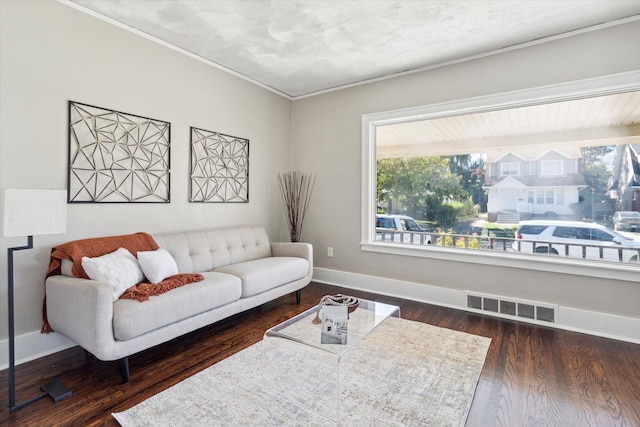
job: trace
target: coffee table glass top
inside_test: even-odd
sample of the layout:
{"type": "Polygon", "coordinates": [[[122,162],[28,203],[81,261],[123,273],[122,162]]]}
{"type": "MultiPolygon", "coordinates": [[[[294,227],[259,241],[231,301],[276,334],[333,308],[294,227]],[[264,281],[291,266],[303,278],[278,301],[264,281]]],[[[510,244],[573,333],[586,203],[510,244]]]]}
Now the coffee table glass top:
{"type": "Polygon", "coordinates": [[[277,337],[304,344],[325,351],[333,353],[339,356],[347,352],[388,317],[400,317],[400,310],[398,306],[360,299],[359,305],[349,316],[347,331],[347,344],[321,344],[321,324],[313,322],[317,315],[321,318],[321,313],[317,313],[320,307],[316,306],[266,331],[265,337],[277,337]]]}

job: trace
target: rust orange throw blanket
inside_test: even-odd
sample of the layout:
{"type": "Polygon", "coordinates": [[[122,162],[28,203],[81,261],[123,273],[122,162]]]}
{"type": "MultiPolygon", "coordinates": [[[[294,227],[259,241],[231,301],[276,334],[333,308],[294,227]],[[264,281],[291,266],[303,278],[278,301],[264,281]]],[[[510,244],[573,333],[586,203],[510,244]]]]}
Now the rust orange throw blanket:
{"type": "Polygon", "coordinates": [[[72,272],[75,277],[84,278],[88,279],[88,276],[82,267],[82,257],[98,257],[113,252],[122,247],[128,249],[135,257],[138,251],[144,251],[157,250],[159,247],[151,235],[140,232],[133,234],[93,238],[74,241],[62,244],[52,248],[50,263],[46,276],[47,277],[61,273],[60,269],[62,260],[71,260],[73,263],[72,272]]]}
{"type": "MultiPolygon", "coordinates": [[[[50,262],[46,277],[53,275],[61,274],[61,260],[69,260],[73,263],[72,274],[76,277],[89,279],[82,266],[82,257],[98,257],[113,252],[122,247],[128,249],[134,256],[140,251],[157,250],[159,247],[151,235],[140,232],[132,234],[85,239],[65,243],[52,248],[50,262]]],[[[202,275],[179,274],[155,285],[147,284],[139,284],[129,289],[122,297],[143,301],[152,295],[158,295],[185,284],[197,282],[203,279],[202,275]],[[149,286],[158,286],[158,289],[150,289],[149,286]],[[139,287],[141,289],[133,289],[139,287]]],[[[47,319],[46,306],[46,300],[43,306],[43,325],[41,329],[42,333],[54,332],[47,319]]]]}
{"type": "Polygon", "coordinates": [[[198,282],[205,278],[200,274],[195,274],[181,273],[169,277],[156,284],[143,282],[129,288],[120,298],[123,299],[135,299],[141,302],[148,300],[150,296],[160,295],[172,289],[183,286],[187,284],[198,282]]]}

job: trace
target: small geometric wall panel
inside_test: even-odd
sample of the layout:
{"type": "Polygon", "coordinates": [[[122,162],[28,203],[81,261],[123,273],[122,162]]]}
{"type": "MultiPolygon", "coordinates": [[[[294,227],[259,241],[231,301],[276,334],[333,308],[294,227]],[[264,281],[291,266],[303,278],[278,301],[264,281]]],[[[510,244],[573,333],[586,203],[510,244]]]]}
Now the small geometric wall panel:
{"type": "Polygon", "coordinates": [[[69,156],[68,199],[69,203],[170,203],[170,123],[75,102],[69,100],[69,156]]]}
{"type": "Polygon", "coordinates": [[[219,133],[191,127],[191,202],[214,202],[222,203],[231,202],[244,203],[248,202],[249,164],[249,140],[219,133]]]}

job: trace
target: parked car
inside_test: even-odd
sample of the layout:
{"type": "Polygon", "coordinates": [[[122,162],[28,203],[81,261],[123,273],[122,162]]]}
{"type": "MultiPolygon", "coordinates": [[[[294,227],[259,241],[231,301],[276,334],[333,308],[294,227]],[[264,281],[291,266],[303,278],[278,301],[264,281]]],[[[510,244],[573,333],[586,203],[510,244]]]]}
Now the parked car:
{"type": "Polygon", "coordinates": [[[638,256],[640,252],[640,242],[625,236],[600,224],[576,221],[531,220],[527,221],[521,221],[515,234],[516,238],[511,247],[516,251],[528,253],[541,253],[572,257],[592,259],[600,259],[613,261],[638,262],[638,256]]]}
{"type": "Polygon", "coordinates": [[[376,216],[376,240],[381,240],[397,242],[420,244],[431,244],[430,235],[425,232],[415,220],[411,217],[403,215],[388,215],[380,214],[376,216]]]}
{"type": "Polygon", "coordinates": [[[486,249],[491,249],[506,250],[510,245],[515,236],[513,229],[508,229],[483,227],[481,231],[481,237],[482,247],[486,249]]]}
{"type": "Polygon", "coordinates": [[[612,219],[614,227],[614,230],[625,231],[629,231],[633,232],[640,231],[640,212],[632,211],[618,211],[613,214],[612,219]]]}

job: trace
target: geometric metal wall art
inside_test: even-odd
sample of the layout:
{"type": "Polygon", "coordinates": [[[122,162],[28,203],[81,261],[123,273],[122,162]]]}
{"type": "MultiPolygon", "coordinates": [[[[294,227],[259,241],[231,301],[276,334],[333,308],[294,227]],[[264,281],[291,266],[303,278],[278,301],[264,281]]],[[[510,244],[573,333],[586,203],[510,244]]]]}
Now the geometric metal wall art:
{"type": "Polygon", "coordinates": [[[248,203],[249,161],[249,140],[219,133],[191,127],[191,202],[234,203],[248,203]]]}
{"type": "Polygon", "coordinates": [[[75,102],[69,100],[69,152],[68,203],[170,203],[170,123],[75,102]]]}

